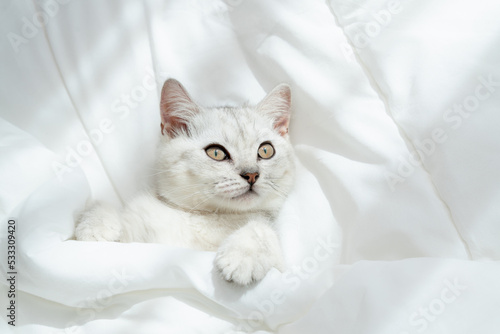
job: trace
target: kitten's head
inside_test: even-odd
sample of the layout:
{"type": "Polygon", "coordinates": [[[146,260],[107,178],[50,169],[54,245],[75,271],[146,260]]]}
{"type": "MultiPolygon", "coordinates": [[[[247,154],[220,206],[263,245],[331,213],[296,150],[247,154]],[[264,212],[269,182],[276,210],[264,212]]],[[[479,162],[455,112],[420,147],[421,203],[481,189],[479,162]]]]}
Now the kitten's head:
{"type": "Polygon", "coordinates": [[[291,94],[289,86],[282,84],[273,89],[257,106],[204,108],[194,103],[182,85],[177,80],[169,79],[164,84],[161,95],[161,140],[157,161],[157,193],[165,199],[189,210],[205,210],[217,212],[234,212],[256,210],[277,210],[293,186],[294,175],[293,150],[288,138],[288,126],[290,114],[291,94]]]}

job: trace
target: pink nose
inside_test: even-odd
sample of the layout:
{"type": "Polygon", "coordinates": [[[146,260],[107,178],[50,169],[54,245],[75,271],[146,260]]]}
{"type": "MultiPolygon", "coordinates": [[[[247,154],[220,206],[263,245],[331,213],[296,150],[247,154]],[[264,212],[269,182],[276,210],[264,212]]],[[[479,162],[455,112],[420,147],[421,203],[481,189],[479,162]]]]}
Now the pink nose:
{"type": "Polygon", "coordinates": [[[247,180],[247,182],[251,185],[252,185],[256,182],[259,177],[259,174],[257,173],[248,173],[244,174],[241,174],[241,178],[242,177],[247,180]]]}

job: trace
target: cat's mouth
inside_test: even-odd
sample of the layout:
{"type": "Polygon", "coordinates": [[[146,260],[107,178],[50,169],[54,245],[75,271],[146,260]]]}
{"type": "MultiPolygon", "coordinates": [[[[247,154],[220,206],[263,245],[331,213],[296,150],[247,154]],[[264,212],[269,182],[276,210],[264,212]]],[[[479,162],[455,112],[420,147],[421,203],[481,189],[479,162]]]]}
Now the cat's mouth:
{"type": "Polygon", "coordinates": [[[231,200],[248,200],[257,197],[258,195],[255,191],[254,189],[250,188],[249,189],[242,193],[242,194],[232,197],[231,196],[231,200]]]}

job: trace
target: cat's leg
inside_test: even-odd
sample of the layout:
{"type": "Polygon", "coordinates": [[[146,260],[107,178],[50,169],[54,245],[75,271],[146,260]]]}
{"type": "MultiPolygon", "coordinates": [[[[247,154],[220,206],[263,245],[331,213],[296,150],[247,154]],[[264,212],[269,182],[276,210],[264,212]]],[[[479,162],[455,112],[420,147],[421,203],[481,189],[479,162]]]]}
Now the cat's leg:
{"type": "Polygon", "coordinates": [[[266,221],[253,220],[229,236],[221,245],[218,250],[215,261],[215,266],[221,273],[223,278],[241,285],[246,285],[254,281],[261,280],[273,266],[282,271],[284,268],[284,264],[282,252],[278,237],[275,231],[270,227],[266,221]]]}
{"type": "Polygon", "coordinates": [[[120,241],[122,230],[119,214],[115,208],[103,203],[97,202],[81,214],[77,222],[77,225],[75,231],[75,236],[77,240],[84,241],[120,241]]]}

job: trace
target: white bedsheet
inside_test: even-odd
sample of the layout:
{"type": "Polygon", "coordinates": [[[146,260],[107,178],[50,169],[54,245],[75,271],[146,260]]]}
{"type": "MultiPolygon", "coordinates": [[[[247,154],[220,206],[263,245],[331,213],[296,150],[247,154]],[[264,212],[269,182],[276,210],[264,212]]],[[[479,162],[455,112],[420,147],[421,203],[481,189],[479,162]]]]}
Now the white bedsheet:
{"type": "Polygon", "coordinates": [[[438,333],[500,333],[500,132],[500,5],[499,1],[436,0],[280,1],[220,0],[158,1],[44,0],[0,3],[1,54],[0,125],[0,267],[5,278],[11,277],[7,262],[8,218],[16,220],[16,299],[7,297],[11,285],[2,278],[0,329],[25,333],[365,333],[369,334],[438,333]],[[121,204],[149,182],[159,128],[158,93],[164,80],[172,76],[182,82],[201,105],[258,102],[276,83],[289,82],[293,91],[293,116],[290,133],[300,163],[296,188],[280,216],[280,232],[288,268],[283,274],[273,269],[262,282],[243,289],[224,282],[212,271],[214,254],[153,244],[88,243],[71,240],[75,217],[90,198],[121,204]],[[11,300],[16,302],[16,327],[8,326],[7,309],[11,300]]]}

